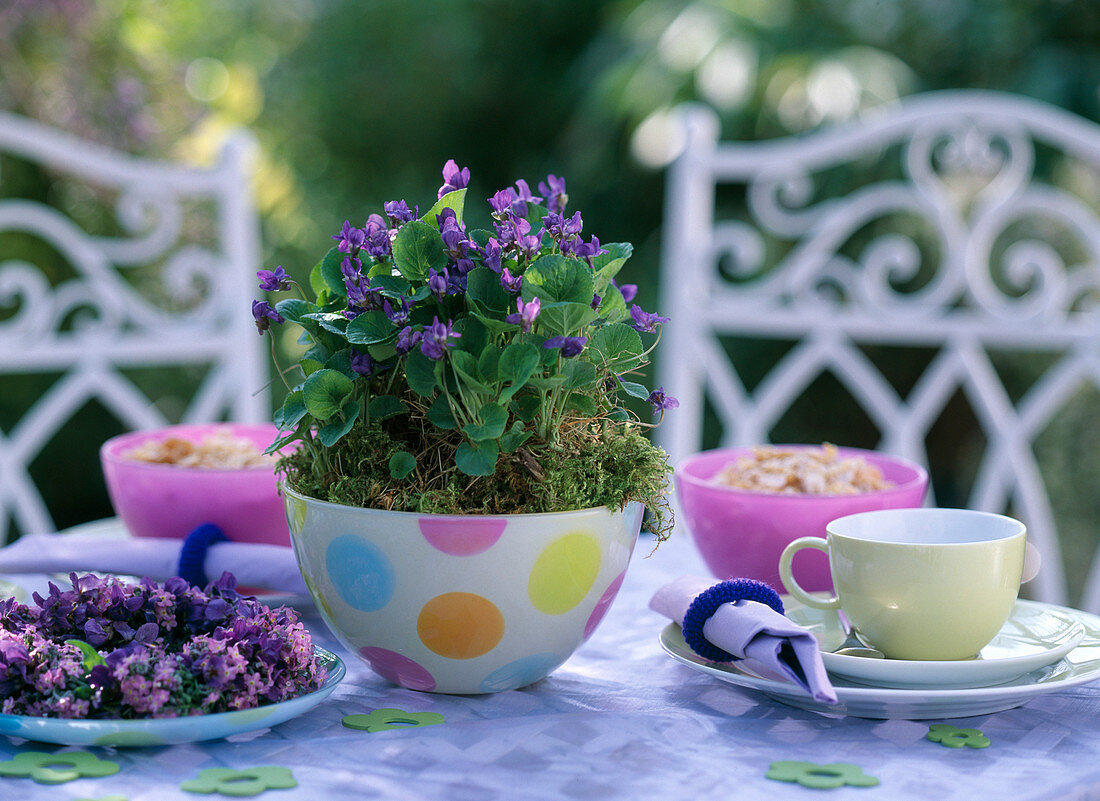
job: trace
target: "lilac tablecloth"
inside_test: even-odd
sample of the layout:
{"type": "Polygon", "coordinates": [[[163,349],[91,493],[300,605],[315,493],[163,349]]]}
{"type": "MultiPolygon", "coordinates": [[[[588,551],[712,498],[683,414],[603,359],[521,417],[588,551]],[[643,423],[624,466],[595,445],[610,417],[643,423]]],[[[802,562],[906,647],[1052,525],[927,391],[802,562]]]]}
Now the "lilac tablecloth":
{"type": "MultiPolygon", "coordinates": [[[[652,542],[640,543],[620,595],[595,636],[551,677],[527,689],[489,696],[459,697],[426,694],[395,688],[335,645],[314,612],[307,617],[319,641],[344,655],[349,675],[329,700],[302,717],[236,740],[160,748],[91,750],[122,765],[118,775],[51,786],[24,779],[0,778],[0,800],[53,801],[121,795],[132,801],[173,801],[206,798],[180,790],[180,784],[205,768],[281,765],[292,769],[298,788],[265,792],[260,798],[293,801],[384,799],[445,799],[455,801],[534,799],[801,799],[816,797],[814,791],[764,778],[770,762],[784,760],[855,763],[881,781],[877,787],[828,790],[828,799],[941,801],[994,798],[1000,801],[1100,798],[1100,683],[1035,698],[1021,708],[981,717],[942,721],[872,720],[828,716],[792,708],[693,671],[663,654],[657,636],[667,621],[646,607],[654,588],[678,575],[706,573],[687,536],[682,533],[648,557],[652,542]],[[442,713],[443,725],[370,733],[343,728],[341,717],[387,707],[442,713]],[[945,748],[924,739],[932,721],[981,729],[993,742],[987,749],[945,748]]],[[[0,737],[0,761],[32,746],[0,737]]]]}

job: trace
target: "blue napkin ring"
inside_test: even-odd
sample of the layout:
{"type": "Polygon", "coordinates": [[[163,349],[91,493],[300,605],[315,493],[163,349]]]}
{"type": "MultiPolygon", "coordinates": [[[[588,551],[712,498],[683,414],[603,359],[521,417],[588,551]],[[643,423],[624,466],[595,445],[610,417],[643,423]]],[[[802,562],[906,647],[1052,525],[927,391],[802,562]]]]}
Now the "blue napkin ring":
{"type": "Polygon", "coordinates": [[[780,614],[784,614],[784,607],[779,596],[773,588],[764,582],[745,578],[724,581],[709,588],[694,598],[683,617],[682,630],[685,641],[694,652],[705,659],[716,662],[735,661],[739,658],[709,642],[703,635],[703,626],[721,605],[743,599],[765,604],[780,614]]]}
{"type": "Polygon", "coordinates": [[[206,586],[209,582],[205,573],[204,566],[206,555],[210,546],[217,543],[230,541],[217,526],[211,523],[205,523],[200,525],[188,534],[182,545],[178,565],[178,575],[193,585],[201,588],[206,586]]]}

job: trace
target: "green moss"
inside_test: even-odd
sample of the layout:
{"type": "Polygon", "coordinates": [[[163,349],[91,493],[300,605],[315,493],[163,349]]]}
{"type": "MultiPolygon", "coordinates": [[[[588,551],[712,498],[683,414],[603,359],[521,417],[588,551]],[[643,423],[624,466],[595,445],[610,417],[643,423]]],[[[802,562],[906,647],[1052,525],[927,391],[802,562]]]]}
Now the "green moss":
{"type": "Polygon", "coordinates": [[[588,426],[554,447],[532,441],[512,455],[502,456],[493,476],[473,478],[449,467],[460,439],[427,430],[411,443],[409,432],[376,425],[356,427],[328,452],[328,464],[316,464],[306,448],[280,461],[279,470],[294,489],[308,496],[346,505],[425,513],[456,514],[507,514],[560,512],[603,506],[617,509],[637,500],[653,512],[645,527],[663,540],[672,529],[672,517],[666,496],[670,468],[667,454],[632,427],[605,422],[588,426]],[[417,468],[404,479],[391,478],[388,467],[390,457],[400,449],[419,455],[417,468]]]}

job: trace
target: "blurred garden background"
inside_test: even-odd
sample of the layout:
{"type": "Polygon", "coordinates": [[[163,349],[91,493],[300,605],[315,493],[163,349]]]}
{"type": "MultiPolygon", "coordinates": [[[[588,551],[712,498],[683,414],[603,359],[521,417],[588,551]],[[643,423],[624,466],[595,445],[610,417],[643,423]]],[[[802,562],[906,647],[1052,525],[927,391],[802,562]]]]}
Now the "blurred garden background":
{"type": "MultiPolygon", "coordinates": [[[[303,280],[345,218],[358,225],[389,199],[431,205],[448,157],[472,171],[471,198],[485,198],[522,176],[533,186],[549,172],[567,177],[571,208],[582,210],[586,232],[606,241],[632,241],[636,250],[620,279],[639,285],[638,304],[658,311],[657,278],[665,166],[676,154],[668,113],[679,102],[697,99],[719,112],[725,139],[754,140],[808,131],[927,89],[972,87],[1013,91],[1100,121],[1100,5],[1093,0],[807,0],[449,0],[0,0],[0,107],[129,153],[208,164],[229,132],[242,126],[255,135],[260,151],[253,187],[263,226],[263,267],[281,265],[303,280]]],[[[1083,486],[1081,476],[1100,476],[1100,446],[1095,435],[1096,397],[1084,394],[1037,446],[1054,479],[1049,483],[1064,537],[1091,551],[1100,514],[1095,486],[1083,486]]],[[[79,413],[70,432],[44,450],[32,470],[60,527],[112,514],[94,457],[97,445],[122,427],[95,404],[79,413]],[[93,454],[89,463],[72,458],[77,451],[93,454]]],[[[58,186],[39,169],[10,161],[1,165],[0,195],[44,199],[90,230],[109,230],[112,211],[92,195],[58,186]]],[[[808,404],[774,431],[776,441],[832,441],[874,447],[874,434],[831,410],[827,402],[808,404]]],[[[0,430],[6,430],[48,377],[19,377],[0,391],[0,430]]],[[[45,264],[59,258],[28,236],[0,234],[0,261],[16,258],[45,264]]],[[[934,476],[940,503],[960,506],[966,498],[949,474],[934,476]]],[[[161,404],[172,409],[170,383],[161,404]]]]}

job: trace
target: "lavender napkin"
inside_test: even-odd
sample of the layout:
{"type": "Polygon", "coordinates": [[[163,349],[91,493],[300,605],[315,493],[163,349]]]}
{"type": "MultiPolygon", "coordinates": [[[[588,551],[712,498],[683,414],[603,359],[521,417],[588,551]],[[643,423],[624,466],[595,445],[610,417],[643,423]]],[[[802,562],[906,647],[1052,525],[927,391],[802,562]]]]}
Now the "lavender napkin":
{"type": "MultiPolygon", "coordinates": [[[[745,667],[764,678],[796,684],[818,701],[836,704],[837,698],[824,668],[816,640],[809,631],[795,624],[765,604],[747,599],[721,605],[703,625],[703,636],[715,646],[743,659],[745,667]]],[[[713,579],[694,577],[683,577],[657,590],[650,602],[650,608],[680,624],[693,600],[715,583],[713,579]]]]}
{"type": "MultiPolygon", "coordinates": [[[[38,534],[23,537],[0,549],[0,574],[95,572],[148,577],[159,581],[178,574],[181,540],[172,539],[133,538],[51,535],[38,534]]],[[[207,576],[216,577],[227,571],[235,575],[240,585],[303,595],[307,593],[292,547],[247,543],[222,542],[209,546],[203,568],[207,576]]]]}

